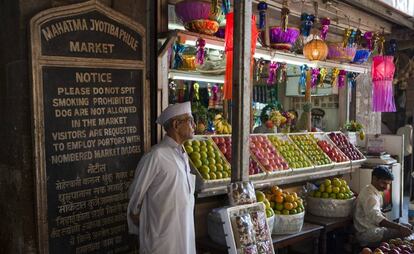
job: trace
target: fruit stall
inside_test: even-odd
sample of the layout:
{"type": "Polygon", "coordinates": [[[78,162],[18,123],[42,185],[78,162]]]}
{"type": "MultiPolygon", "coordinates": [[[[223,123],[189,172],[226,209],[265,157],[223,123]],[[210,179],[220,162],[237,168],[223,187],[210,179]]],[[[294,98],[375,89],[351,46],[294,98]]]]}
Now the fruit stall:
{"type": "MultiPolygon", "coordinates": [[[[196,228],[199,238],[207,236],[228,247],[231,253],[274,253],[268,241],[273,239],[273,246],[278,246],[276,235],[299,234],[303,226],[310,235],[322,234],[321,228],[306,222],[305,212],[326,218],[332,215],[349,216],[354,196],[345,178],[360,168],[367,158],[349,138],[350,133],[338,131],[351,124],[351,111],[355,111],[355,90],[362,86],[373,86],[373,93],[359,95],[368,97],[372,103],[365,113],[392,111],[395,107],[391,89],[374,86],[378,78],[373,73],[380,75],[393,75],[378,72],[373,63],[385,63],[393,70],[392,59],[396,49],[392,43],[385,44],[385,35],[390,32],[391,26],[383,20],[341,4],[335,7],[354,17],[333,22],[329,5],[319,9],[317,2],[291,1],[236,1],[172,1],[169,12],[168,23],[169,31],[159,36],[157,113],[172,103],[191,101],[195,125],[195,137],[185,142],[184,148],[189,157],[191,169],[196,176],[196,228]],[[271,234],[271,238],[258,232],[263,226],[263,212],[267,218],[267,229],[271,234]],[[240,20],[245,21],[243,38],[240,32],[240,20]],[[226,193],[229,197],[231,208],[222,208],[227,204],[226,193]],[[242,64],[249,60],[251,64],[242,64]]],[[[362,124],[357,131],[363,140],[364,130],[362,124]]],[[[159,126],[157,133],[158,139],[162,139],[163,131],[159,126]]],[[[343,220],[341,225],[351,224],[350,220],[343,220]]],[[[210,244],[206,250],[213,251],[210,244]]]]}

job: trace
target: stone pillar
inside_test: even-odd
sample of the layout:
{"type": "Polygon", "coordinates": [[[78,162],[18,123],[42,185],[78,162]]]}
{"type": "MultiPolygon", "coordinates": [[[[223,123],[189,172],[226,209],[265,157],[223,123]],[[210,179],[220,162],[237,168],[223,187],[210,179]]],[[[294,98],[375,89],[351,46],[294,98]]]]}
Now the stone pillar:
{"type": "MultiPolygon", "coordinates": [[[[29,21],[36,13],[52,7],[82,2],[78,0],[44,0],[30,1],[21,0],[17,1],[0,1],[0,13],[2,28],[0,35],[0,137],[1,143],[0,151],[0,253],[26,254],[37,253],[37,234],[35,210],[36,206],[34,181],[33,144],[31,104],[31,80],[29,42],[29,21]]],[[[146,12],[147,0],[101,0],[101,3],[111,7],[145,26],[147,15],[142,15],[146,12]]]]}

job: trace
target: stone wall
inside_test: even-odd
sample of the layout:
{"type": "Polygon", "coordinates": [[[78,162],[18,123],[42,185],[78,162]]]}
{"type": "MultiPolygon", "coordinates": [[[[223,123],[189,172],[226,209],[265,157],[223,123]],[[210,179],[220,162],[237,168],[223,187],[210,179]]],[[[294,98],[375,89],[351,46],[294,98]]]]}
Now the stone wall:
{"type": "Polygon", "coordinates": [[[372,112],[372,83],[370,78],[370,74],[361,74],[357,77],[356,96],[356,106],[355,111],[356,121],[362,123],[365,127],[365,132],[370,134],[374,134],[381,133],[381,113],[372,112]]]}
{"type": "MultiPolygon", "coordinates": [[[[67,0],[39,0],[33,1],[21,0],[12,1],[2,0],[0,4],[0,13],[2,28],[0,35],[0,137],[1,142],[0,149],[0,253],[26,254],[37,253],[36,218],[35,210],[36,204],[35,199],[33,153],[32,145],[31,82],[29,42],[29,26],[30,18],[40,11],[53,7],[85,1],[67,0]]],[[[100,0],[105,4],[120,12],[145,26],[147,15],[143,15],[146,11],[146,0],[100,0]]]]}

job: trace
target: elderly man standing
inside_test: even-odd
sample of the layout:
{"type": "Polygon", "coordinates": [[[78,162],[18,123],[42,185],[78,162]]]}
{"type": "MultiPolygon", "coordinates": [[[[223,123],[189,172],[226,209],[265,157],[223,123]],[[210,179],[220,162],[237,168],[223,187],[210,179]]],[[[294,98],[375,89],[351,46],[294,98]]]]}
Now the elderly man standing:
{"type": "Polygon", "coordinates": [[[187,155],[184,151],[182,145],[184,141],[193,138],[194,132],[194,122],[191,113],[191,107],[190,102],[171,105],[166,108],[157,119],[157,123],[164,127],[166,134],[161,143],[154,146],[140,161],[137,167],[134,180],[129,189],[130,200],[127,213],[128,224],[130,233],[139,235],[141,254],[196,254],[195,245],[194,220],[193,213],[194,203],[195,176],[191,174],[187,155]]]}
{"type": "Polygon", "coordinates": [[[392,173],[386,166],[378,166],[373,169],[372,174],[371,184],[363,188],[359,194],[355,204],[354,219],[354,226],[356,230],[356,237],[362,245],[366,245],[378,243],[393,238],[409,236],[412,232],[408,227],[388,220],[381,212],[381,207],[383,203],[382,192],[388,188],[394,178],[392,173]]]}

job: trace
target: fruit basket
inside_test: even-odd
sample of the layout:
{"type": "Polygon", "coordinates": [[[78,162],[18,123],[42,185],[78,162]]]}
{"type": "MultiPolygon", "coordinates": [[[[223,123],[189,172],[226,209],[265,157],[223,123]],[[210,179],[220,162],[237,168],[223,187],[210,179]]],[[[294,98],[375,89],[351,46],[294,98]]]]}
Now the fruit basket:
{"type": "Polygon", "coordinates": [[[250,204],[225,208],[220,210],[220,215],[223,225],[225,236],[226,244],[229,250],[228,251],[229,254],[247,253],[255,253],[274,254],[274,252],[271,235],[272,228],[269,227],[265,214],[265,205],[261,202],[250,204]]]}
{"type": "Polygon", "coordinates": [[[189,161],[192,171],[196,176],[196,187],[198,190],[212,187],[227,185],[230,181],[230,176],[231,172],[230,165],[214,142],[208,136],[196,136],[191,140],[189,140],[184,143],[184,148],[189,157],[189,161]]]}
{"type": "Polygon", "coordinates": [[[351,143],[349,141],[345,135],[341,132],[339,131],[335,131],[337,132],[333,132],[327,133],[327,135],[338,148],[351,160],[351,166],[354,167],[359,167],[366,159],[366,157],[351,143]]]}
{"type": "Polygon", "coordinates": [[[343,62],[352,62],[356,53],[356,47],[343,47],[343,43],[341,42],[328,42],[328,49],[329,49],[327,58],[333,60],[343,62]]]}
{"type": "Polygon", "coordinates": [[[301,150],[297,147],[295,143],[290,140],[286,134],[271,134],[267,137],[275,147],[280,154],[284,157],[292,171],[293,174],[298,173],[305,171],[315,169],[308,157],[301,152],[301,150]]]}
{"type": "Polygon", "coordinates": [[[334,164],[331,160],[322,150],[318,145],[316,138],[308,134],[300,133],[290,133],[288,136],[310,160],[314,167],[316,171],[330,169],[334,168],[334,164]]]}
{"type": "MultiPolygon", "coordinates": [[[[231,155],[232,151],[231,150],[232,144],[231,139],[231,135],[213,135],[215,136],[211,136],[211,138],[229,163],[231,162],[231,155]]],[[[249,179],[252,180],[261,180],[265,178],[266,176],[266,172],[265,170],[254,158],[250,157],[249,164],[249,179]]]]}
{"type": "Polygon", "coordinates": [[[290,50],[295,43],[301,31],[297,28],[292,27],[288,27],[286,31],[283,31],[280,26],[277,26],[269,28],[269,38],[271,47],[281,50],[290,50]]]}
{"type": "Polygon", "coordinates": [[[279,215],[275,214],[274,222],[274,226],[272,232],[273,235],[277,235],[294,234],[300,232],[303,226],[304,220],[305,212],[301,212],[301,213],[290,215],[279,215]]]}
{"type": "Polygon", "coordinates": [[[321,132],[311,133],[318,141],[316,142],[323,151],[331,160],[334,164],[334,168],[342,168],[346,167],[351,166],[351,162],[349,158],[337,147],[336,146],[325,133],[321,132]]]}
{"type": "Polygon", "coordinates": [[[277,150],[272,144],[266,135],[260,134],[251,134],[249,138],[250,154],[252,158],[260,164],[264,169],[268,175],[268,178],[272,178],[289,174],[291,171],[289,168],[288,162],[279,154],[277,150]]]}

